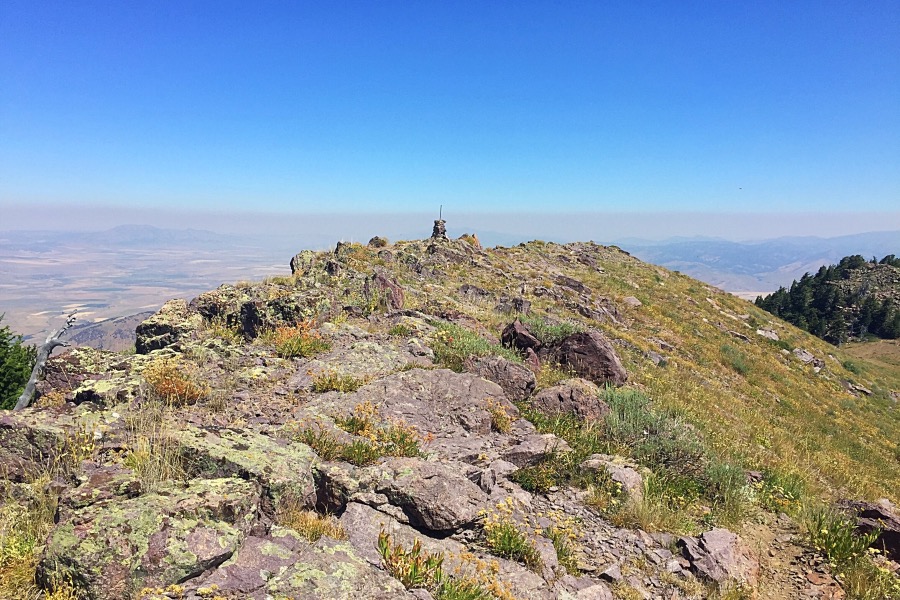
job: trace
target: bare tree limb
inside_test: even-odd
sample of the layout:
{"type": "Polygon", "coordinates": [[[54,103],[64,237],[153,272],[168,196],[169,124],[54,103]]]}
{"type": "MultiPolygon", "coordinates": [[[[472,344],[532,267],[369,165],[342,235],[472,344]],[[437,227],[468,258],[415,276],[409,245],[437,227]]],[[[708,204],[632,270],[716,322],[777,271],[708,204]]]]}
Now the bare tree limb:
{"type": "Polygon", "coordinates": [[[43,374],[46,363],[55,348],[70,345],[58,339],[72,326],[76,319],[74,311],[67,318],[65,325],[61,328],[50,333],[45,342],[38,352],[33,370],[24,391],[18,400],[14,410],[20,410],[26,408],[31,404],[35,391],[36,384],[43,374]]]}

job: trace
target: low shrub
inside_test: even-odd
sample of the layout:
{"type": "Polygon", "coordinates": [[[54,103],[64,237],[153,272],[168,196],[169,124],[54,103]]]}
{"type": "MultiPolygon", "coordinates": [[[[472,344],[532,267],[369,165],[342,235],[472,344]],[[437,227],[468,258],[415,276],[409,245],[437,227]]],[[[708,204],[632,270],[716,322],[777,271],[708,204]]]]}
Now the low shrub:
{"type": "Polygon", "coordinates": [[[435,355],[435,362],[457,372],[463,372],[468,358],[492,355],[498,355],[516,362],[523,361],[515,352],[498,344],[492,344],[471,330],[454,324],[444,323],[438,326],[431,339],[430,346],[435,355]]]}
{"type": "Polygon", "coordinates": [[[512,419],[506,407],[500,400],[487,399],[487,410],[491,417],[491,426],[493,430],[499,433],[506,434],[510,432],[512,428],[512,419]]]}
{"type": "Polygon", "coordinates": [[[356,406],[350,416],[334,417],[335,425],[358,438],[349,443],[342,443],[321,422],[303,422],[286,424],[282,432],[293,440],[309,445],[323,460],[340,459],[358,466],[371,465],[384,456],[409,457],[425,457],[421,446],[430,439],[421,436],[414,427],[398,419],[381,419],[375,406],[370,402],[365,402],[356,406]]]}
{"type": "Polygon", "coordinates": [[[502,502],[496,506],[494,510],[483,513],[485,517],[483,523],[485,543],[492,553],[502,558],[507,558],[519,562],[538,573],[543,567],[543,561],[534,543],[531,539],[525,525],[517,523],[513,519],[511,502],[502,502]]]}
{"type": "Polygon", "coordinates": [[[342,374],[333,370],[328,370],[320,373],[314,376],[311,389],[315,392],[320,393],[331,391],[346,392],[352,392],[358,390],[361,386],[365,384],[365,380],[348,374],[342,374]]]}
{"type": "Polygon", "coordinates": [[[720,348],[720,359],[722,363],[742,375],[748,375],[750,368],[747,359],[743,352],[728,344],[723,344],[720,348]]]}
{"type": "Polygon", "coordinates": [[[885,560],[878,550],[870,547],[880,533],[876,531],[866,534],[858,534],[853,521],[832,508],[819,506],[809,508],[805,516],[805,523],[811,544],[828,559],[835,577],[840,583],[850,600],[900,600],[900,579],[884,564],[885,560]]]}
{"type": "Polygon", "coordinates": [[[194,403],[210,394],[210,389],[208,385],[197,381],[196,368],[185,363],[178,359],[165,358],[155,360],[146,366],[142,372],[142,377],[148,386],[150,395],[152,399],[160,400],[171,406],[180,406],[194,403]]]}
{"type": "Polygon", "coordinates": [[[526,315],[522,314],[517,317],[537,339],[546,345],[555,345],[571,335],[585,331],[586,327],[580,323],[572,321],[552,322],[543,317],[535,315],[526,315]]]}
{"type": "Polygon", "coordinates": [[[331,347],[330,343],[323,339],[319,332],[315,330],[313,321],[307,320],[294,325],[277,327],[272,333],[271,337],[277,355],[283,358],[310,357],[320,353],[328,351],[331,347]]]}
{"type": "Polygon", "coordinates": [[[855,560],[866,555],[868,549],[879,535],[876,531],[869,534],[857,535],[855,525],[850,519],[830,508],[815,507],[810,509],[806,517],[807,528],[812,545],[836,565],[842,565],[855,560]]]}
{"type": "Polygon", "coordinates": [[[382,529],[378,539],[378,548],[385,570],[404,585],[407,589],[425,589],[437,600],[514,600],[508,590],[494,579],[488,580],[497,573],[485,576],[482,571],[477,570],[474,576],[465,574],[460,570],[451,575],[443,567],[444,553],[430,553],[422,549],[421,541],[416,539],[409,550],[396,543],[382,529]]]}

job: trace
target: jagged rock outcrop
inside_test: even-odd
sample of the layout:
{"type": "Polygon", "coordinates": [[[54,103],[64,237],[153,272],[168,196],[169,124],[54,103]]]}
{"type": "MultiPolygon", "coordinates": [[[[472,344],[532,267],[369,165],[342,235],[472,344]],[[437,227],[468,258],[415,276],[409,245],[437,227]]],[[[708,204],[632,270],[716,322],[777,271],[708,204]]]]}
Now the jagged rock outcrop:
{"type": "Polygon", "coordinates": [[[297,276],[304,276],[309,274],[316,262],[316,257],[315,253],[309,250],[303,250],[292,258],[290,262],[291,274],[297,276]]]}
{"type": "Polygon", "coordinates": [[[186,301],[182,299],[169,300],[155,315],[138,325],[136,332],[136,354],[146,354],[152,351],[173,346],[179,349],[181,343],[199,329],[202,324],[202,317],[189,309],[186,301]]]}
{"type": "Polygon", "coordinates": [[[501,336],[501,341],[504,346],[516,349],[520,352],[524,352],[531,350],[536,352],[544,346],[528,329],[528,328],[517,319],[503,330],[501,336]]]}
{"type": "MultiPolygon", "coordinates": [[[[708,339],[714,349],[732,342],[728,318],[750,334],[742,349],[766,343],[730,297],[697,303],[712,291],[691,292],[686,278],[659,271],[632,273],[638,262],[617,250],[590,244],[525,244],[509,249],[484,249],[471,238],[448,240],[442,222],[433,239],[410,242],[339,243],[332,252],[300,252],[291,261],[292,276],[219,287],[191,301],[170,303],[141,325],[141,355],[122,355],[78,349],[51,359],[36,408],[0,417],[0,498],[30,506],[59,501],[40,564],[39,579],[46,588],[59,573],[70,575],[77,597],[135,599],[146,585],[144,600],[230,598],[432,598],[424,589],[406,590],[384,565],[377,543],[383,530],[401,555],[418,543],[423,551],[443,553],[445,572],[498,593],[495,598],[565,600],[620,597],[704,598],[706,581],[765,588],[766,577],[780,568],[786,599],[807,590],[838,589],[825,561],[815,560],[786,515],[775,517],[761,504],[770,483],[762,456],[788,442],[755,448],[740,469],[711,474],[719,459],[704,439],[715,423],[694,428],[686,421],[699,407],[670,415],[674,374],[691,372],[699,400],[709,393],[723,400],[709,409],[728,411],[747,385],[781,384],[765,376],[733,386],[734,373],[721,374],[699,341],[708,339]],[[673,512],[686,502],[678,527],[704,527],[722,518],[712,485],[729,485],[770,520],[743,524],[740,537],[721,528],[678,540],[653,513],[652,477],[670,477],[690,498],[668,498],[673,512]],[[695,320],[676,329],[654,319],[684,316],[668,299],[684,300],[695,320]],[[784,569],[770,552],[759,565],[748,547],[781,551],[790,545],[792,564],[784,569]],[[190,402],[172,400],[171,391],[195,382],[208,391],[190,402]],[[343,526],[317,538],[314,522],[326,512],[343,526]],[[627,381],[623,364],[634,365],[635,390],[600,390],[627,381]],[[557,365],[575,376],[536,391],[537,381],[558,376],[557,365]],[[508,546],[491,539],[491,527],[502,527],[508,546]],[[155,382],[148,376],[163,365],[167,376],[155,382]],[[760,470],[745,481],[744,469],[760,470]]],[[[778,354],[785,381],[796,371],[821,388],[847,395],[831,372],[813,379],[798,359],[778,354]]],[[[848,391],[883,399],[873,382],[860,374],[848,391]]],[[[860,509],[863,527],[886,520],[860,509]]],[[[817,345],[805,344],[817,356],[828,354],[817,345]]]]}

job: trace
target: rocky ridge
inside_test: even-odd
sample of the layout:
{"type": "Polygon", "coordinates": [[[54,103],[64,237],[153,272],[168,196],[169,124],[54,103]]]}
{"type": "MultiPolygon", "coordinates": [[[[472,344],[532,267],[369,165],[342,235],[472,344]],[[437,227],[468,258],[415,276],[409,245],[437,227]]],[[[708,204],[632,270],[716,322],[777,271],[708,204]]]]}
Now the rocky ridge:
{"type": "MultiPolygon", "coordinates": [[[[437,223],[431,240],[392,244],[375,239],[368,247],[339,243],[332,253],[301,252],[290,261],[293,275],[250,286],[224,285],[189,302],[172,301],[138,327],[136,356],[79,348],[52,359],[35,408],[0,416],[0,460],[6,493],[27,503],[33,479],[55,464],[47,489],[58,499],[58,512],[37,564],[36,581],[46,590],[67,582],[76,598],[465,598],[504,599],[708,598],[728,592],[767,598],[839,598],[844,594],[825,563],[804,547],[796,525],[788,516],[768,513],[732,532],[714,522],[690,527],[691,535],[615,521],[582,484],[537,486],[521,475],[577,451],[564,439],[524,417],[536,414],[600,424],[611,413],[602,390],[640,378],[642,388],[653,393],[645,374],[690,357],[676,338],[638,340],[631,334],[650,298],[636,299],[640,285],[608,281],[609,295],[598,294],[598,276],[636,261],[620,251],[591,244],[531,245],[514,273],[501,249],[483,250],[475,239],[451,240],[437,223]],[[443,557],[444,580],[404,585],[387,554],[408,556],[415,549],[443,557]],[[290,514],[333,515],[333,534],[312,539],[290,514]],[[449,596],[446,581],[467,582],[483,596],[449,596]],[[785,563],[773,560],[775,548],[794,557],[785,563]],[[498,542],[497,531],[517,539],[516,544],[498,542]],[[588,270],[595,279],[574,276],[588,270]]],[[[598,452],[585,457],[578,471],[612,486],[610,501],[642,505],[650,471],[630,457],[598,452]]],[[[755,335],[724,298],[709,293],[716,317],[709,330],[739,343],[755,335]]],[[[814,376],[829,377],[828,363],[822,361],[814,376]]],[[[687,425],[678,435],[703,435],[687,425]]],[[[796,360],[772,350],[777,360],[796,360]]],[[[669,274],[656,271],[659,286],[669,274]]]]}

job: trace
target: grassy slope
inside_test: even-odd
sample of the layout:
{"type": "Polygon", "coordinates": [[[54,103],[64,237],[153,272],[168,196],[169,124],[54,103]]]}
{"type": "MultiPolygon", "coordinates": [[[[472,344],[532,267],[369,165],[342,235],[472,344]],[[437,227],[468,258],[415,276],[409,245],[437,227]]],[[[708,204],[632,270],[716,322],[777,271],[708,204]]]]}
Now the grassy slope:
{"type": "Polygon", "coordinates": [[[883,379],[894,390],[900,390],[900,340],[878,340],[870,342],[847,344],[842,347],[845,353],[852,358],[852,362],[859,368],[863,375],[868,375],[883,379]]]}
{"type": "Polygon", "coordinates": [[[565,246],[532,242],[528,246],[487,250],[493,270],[464,264],[449,265],[445,279],[432,279],[423,286],[406,272],[398,273],[408,287],[408,305],[434,304],[443,291],[442,303],[473,316],[497,333],[506,318],[492,311],[493,303],[466,303],[453,294],[465,282],[498,292],[515,293],[523,280],[530,284],[526,295],[539,314],[551,306],[553,317],[587,321],[554,301],[531,295],[536,285],[554,288],[554,272],[580,279],[592,289],[592,298],[609,297],[625,314],[626,328],[608,322],[598,324],[608,335],[621,341],[620,354],[630,374],[630,383],[647,393],[656,403],[679,410],[703,432],[716,450],[749,468],[800,474],[814,490],[830,496],[844,495],[872,499],[885,496],[898,503],[900,484],[900,413],[889,398],[889,385],[878,368],[786,323],[747,302],[680,274],[644,263],[614,248],[591,247],[601,271],[572,260],[577,256],[565,246]],[[827,362],[820,374],[754,332],[759,327],[770,327],[791,347],[803,347],[827,362]],[[842,380],[851,380],[877,391],[870,397],[855,397],[843,389],[842,380]],[[661,352],[669,359],[665,367],[657,367],[644,354],[649,351],[661,352]],[[842,364],[848,359],[863,365],[858,374],[847,370],[842,364]],[[665,353],[649,338],[661,339],[677,349],[665,353]],[[644,305],[632,309],[622,301],[627,296],[636,296],[644,305]],[[750,337],[748,342],[720,329],[716,324],[750,337]]]}

